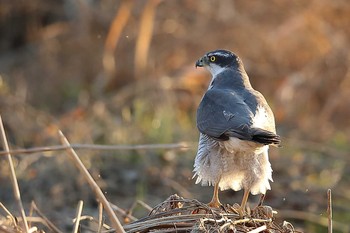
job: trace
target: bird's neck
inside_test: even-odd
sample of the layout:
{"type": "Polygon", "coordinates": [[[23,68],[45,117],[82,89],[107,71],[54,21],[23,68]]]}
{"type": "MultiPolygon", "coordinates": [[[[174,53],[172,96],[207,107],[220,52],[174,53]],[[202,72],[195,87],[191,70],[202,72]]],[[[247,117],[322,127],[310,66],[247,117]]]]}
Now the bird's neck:
{"type": "Polygon", "coordinates": [[[237,90],[249,89],[253,89],[250,83],[249,78],[243,67],[238,67],[240,68],[226,70],[222,72],[227,72],[227,74],[213,76],[213,78],[210,87],[215,86],[215,87],[226,88],[233,88],[233,87],[237,90]]]}
{"type": "Polygon", "coordinates": [[[241,78],[242,79],[237,79],[238,83],[236,84],[246,89],[252,89],[252,86],[251,86],[249,78],[246,72],[243,67],[239,67],[237,71],[240,74],[241,78]]]}

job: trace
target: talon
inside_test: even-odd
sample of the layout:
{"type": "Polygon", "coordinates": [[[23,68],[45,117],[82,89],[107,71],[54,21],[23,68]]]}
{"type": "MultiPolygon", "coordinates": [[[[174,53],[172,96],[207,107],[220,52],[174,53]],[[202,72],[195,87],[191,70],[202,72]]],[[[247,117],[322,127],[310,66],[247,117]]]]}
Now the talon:
{"type": "Polygon", "coordinates": [[[245,208],[244,210],[241,206],[238,210],[238,213],[241,219],[242,218],[243,219],[246,215],[246,213],[245,208]]]}
{"type": "Polygon", "coordinates": [[[207,205],[210,207],[215,208],[220,208],[222,205],[219,200],[218,196],[218,192],[219,188],[218,184],[215,184],[214,187],[214,191],[212,199],[207,205]]]}
{"type": "Polygon", "coordinates": [[[222,207],[222,203],[221,205],[220,201],[216,200],[212,200],[211,202],[207,204],[209,207],[214,208],[218,208],[222,207]]]}
{"type": "Polygon", "coordinates": [[[241,208],[243,207],[238,204],[236,202],[231,208],[233,211],[237,213],[240,217],[240,218],[244,218],[245,214],[245,212],[244,208],[241,208]]]}
{"type": "Polygon", "coordinates": [[[265,199],[265,194],[261,194],[259,202],[257,206],[258,207],[262,206],[265,199]]]}

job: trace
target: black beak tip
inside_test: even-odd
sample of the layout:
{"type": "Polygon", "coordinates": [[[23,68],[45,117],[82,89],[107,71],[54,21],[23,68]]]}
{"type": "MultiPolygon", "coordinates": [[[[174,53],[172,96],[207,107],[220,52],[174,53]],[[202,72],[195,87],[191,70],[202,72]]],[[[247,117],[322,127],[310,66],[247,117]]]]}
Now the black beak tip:
{"type": "Polygon", "coordinates": [[[197,60],[195,64],[195,68],[199,67],[203,67],[202,60],[200,59],[201,60],[197,60]]]}

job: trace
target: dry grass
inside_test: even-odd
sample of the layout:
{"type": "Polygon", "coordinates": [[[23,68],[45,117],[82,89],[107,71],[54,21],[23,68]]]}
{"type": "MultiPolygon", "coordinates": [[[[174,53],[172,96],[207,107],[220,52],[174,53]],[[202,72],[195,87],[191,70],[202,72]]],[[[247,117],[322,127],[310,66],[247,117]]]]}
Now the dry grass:
{"type": "MultiPolygon", "coordinates": [[[[79,201],[75,218],[71,220],[74,223],[73,232],[115,232],[119,233],[128,232],[132,233],[137,232],[246,232],[250,233],[269,232],[280,233],[301,232],[294,229],[292,224],[285,221],[281,223],[276,222],[274,215],[278,213],[269,206],[264,206],[260,204],[252,210],[248,209],[245,217],[241,218],[238,214],[238,204],[224,206],[220,209],[213,209],[195,199],[189,199],[181,197],[175,194],[159,204],[153,209],[143,202],[139,201],[129,210],[123,210],[116,205],[109,203],[100,188],[94,180],[62,132],[59,133],[61,141],[72,161],[83,176],[85,180],[89,185],[99,203],[98,210],[99,214],[97,219],[90,216],[83,216],[83,201],[79,201]],[[138,219],[131,214],[134,207],[138,204],[149,210],[148,216],[138,219]],[[103,211],[107,212],[108,222],[103,218],[103,211]],[[125,224],[123,226],[115,213],[119,213],[118,214],[125,224]]],[[[59,228],[52,223],[40,210],[33,201],[27,217],[20,199],[20,192],[15,174],[13,171],[11,181],[15,191],[14,193],[20,209],[21,216],[15,216],[0,202],[0,209],[4,212],[0,216],[0,229],[4,232],[43,232],[47,230],[51,232],[62,232],[59,228]]],[[[328,232],[332,233],[332,216],[331,193],[329,189],[328,194],[328,232]]],[[[0,128],[3,140],[8,156],[10,155],[4,128],[0,117],[1,128],[0,128]]],[[[9,165],[14,172],[13,165],[9,159],[9,165]]]]}
{"type": "MultiPolygon", "coordinates": [[[[236,211],[236,207],[228,205],[220,209],[213,209],[202,203],[196,200],[182,198],[175,194],[171,196],[151,210],[149,215],[143,218],[124,225],[121,229],[117,230],[103,222],[102,213],[98,220],[90,216],[81,216],[83,205],[81,200],[78,205],[76,218],[71,221],[75,223],[73,232],[78,232],[78,230],[92,232],[125,232],[158,232],[247,232],[251,233],[266,232],[286,233],[297,232],[289,222],[276,223],[273,216],[274,212],[270,206],[259,206],[249,212],[249,216],[244,218],[240,218],[236,211]]],[[[39,232],[46,228],[52,232],[62,232],[44,216],[33,202],[31,213],[27,218],[30,225],[37,225],[30,227],[29,232],[39,232]],[[32,217],[34,211],[39,216],[32,217]]],[[[6,218],[0,217],[0,223],[1,229],[5,232],[23,232],[23,228],[17,223],[22,221],[21,217],[16,221],[10,212],[2,205],[0,207],[7,213],[6,218]]],[[[131,216],[124,215],[124,220],[129,219],[136,219],[131,216]]]]}
{"type": "Polygon", "coordinates": [[[171,196],[166,200],[155,207],[148,216],[124,226],[127,232],[148,232],[152,231],[167,232],[251,232],[249,233],[258,232],[296,232],[291,224],[279,224],[275,222],[273,215],[274,212],[270,206],[259,206],[249,212],[247,217],[243,218],[240,218],[237,212],[237,206],[226,205],[220,209],[214,209],[194,199],[185,199],[175,194],[171,196]]]}

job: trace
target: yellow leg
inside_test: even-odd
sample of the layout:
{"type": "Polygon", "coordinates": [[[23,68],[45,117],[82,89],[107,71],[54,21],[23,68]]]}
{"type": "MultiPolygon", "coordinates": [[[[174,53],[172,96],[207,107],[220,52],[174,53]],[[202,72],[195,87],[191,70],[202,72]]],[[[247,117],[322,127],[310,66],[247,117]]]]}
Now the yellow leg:
{"type": "Polygon", "coordinates": [[[216,208],[218,208],[222,205],[219,200],[218,194],[219,188],[218,184],[215,184],[214,187],[214,191],[212,199],[210,202],[209,204],[208,202],[208,206],[216,208]]]}
{"type": "Polygon", "coordinates": [[[241,205],[240,211],[239,212],[241,213],[239,213],[241,217],[243,217],[245,213],[245,207],[249,196],[250,190],[251,189],[244,189],[244,193],[241,205]]]}
{"type": "Polygon", "coordinates": [[[261,194],[258,206],[256,207],[262,206],[265,199],[265,194],[261,194]]]}

